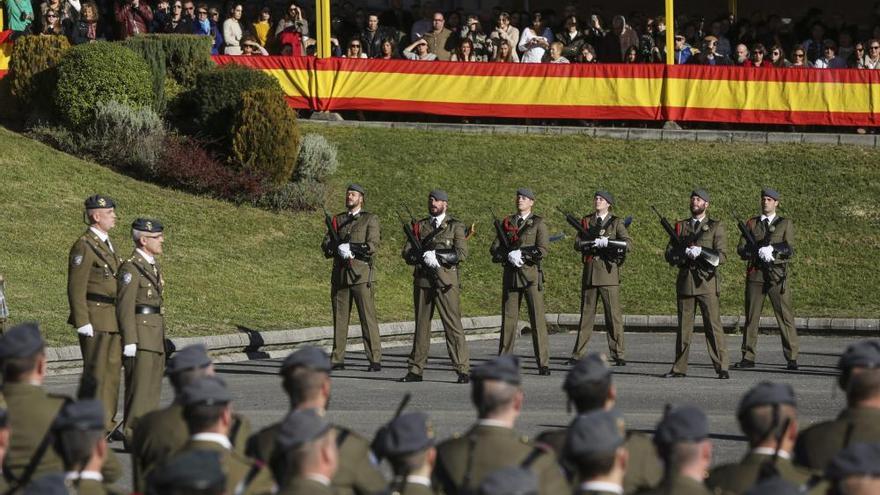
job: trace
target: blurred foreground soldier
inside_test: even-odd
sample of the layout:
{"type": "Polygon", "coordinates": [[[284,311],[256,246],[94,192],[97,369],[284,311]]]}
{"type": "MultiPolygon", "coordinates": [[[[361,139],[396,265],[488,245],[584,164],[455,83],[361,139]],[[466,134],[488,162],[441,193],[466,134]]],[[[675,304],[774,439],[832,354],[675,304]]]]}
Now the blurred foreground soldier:
{"type": "MultiPolygon", "coordinates": [[[[331,365],[330,359],[321,348],[307,346],[288,355],[281,365],[282,386],[289,399],[291,411],[314,409],[324,412],[329,402],[331,391],[331,381],[330,377],[331,365]]],[[[363,495],[377,493],[386,487],[386,481],[370,458],[370,446],[368,441],[356,433],[344,427],[333,425],[340,463],[331,482],[335,495],[363,495]]],[[[266,463],[272,460],[276,440],[283,425],[283,421],[263,428],[249,439],[247,445],[248,456],[266,463]]]]}
{"type": "MultiPolygon", "coordinates": [[[[190,434],[183,416],[183,389],[190,384],[207,376],[214,376],[215,371],[205,346],[201,344],[195,344],[183,348],[174,353],[168,363],[166,373],[174,391],[174,401],[165,408],[150,412],[139,418],[133,425],[133,434],[128,446],[132,457],[132,467],[134,488],[137,493],[144,493],[146,486],[146,477],[149,472],[179,450],[186,444],[190,434]]],[[[233,413],[229,436],[233,447],[240,454],[244,454],[246,440],[252,431],[249,419],[233,413]]]]}
{"type": "MultiPolygon", "coordinates": [[[[563,384],[563,388],[568,398],[569,404],[573,404],[578,417],[597,411],[610,411],[615,407],[617,392],[612,382],[612,373],[603,356],[593,352],[577,362],[570,370],[563,384]]],[[[636,431],[625,431],[625,444],[629,460],[623,482],[624,492],[628,495],[640,490],[656,487],[660,483],[663,473],[663,467],[657,456],[656,450],[649,436],[636,431]]],[[[535,441],[550,446],[560,458],[564,457],[564,446],[571,427],[565,429],[557,429],[540,434],[535,441]]]]}
{"type": "Polygon", "coordinates": [[[777,476],[760,481],[748,490],[744,495],[801,495],[802,493],[799,487],[777,476]]]}
{"type": "Polygon", "coordinates": [[[671,239],[666,248],[666,261],[679,268],[676,286],[678,321],[675,361],[671,371],[664,376],[668,378],[677,378],[687,376],[688,359],[696,309],[699,305],[703,320],[708,352],[719,379],[729,379],[727,348],[720,317],[720,283],[717,267],[725,261],[726,235],[723,222],[708,218],[707,212],[710,200],[709,193],[701,188],[691,192],[690,201],[691,218],[678,221],[675,226],[675,240],[671,239]]]}
{"type": "Polygon", "coordinates": [[[825,472],[826,476],[832,483],[832,488],[827,492],[831,495],[874,495],[880,493],[880,443],[857,443],[847,447],[838,453],[831,462],[825,472]]]}
{"type": "Polygon", "coordinates": [[[775,475],[797,486],[801,486],[809,480],[810,472],[793,465],[791,456],[797,435],[798,426],[796,402],[793,389],[789,385],[769,382],[761,382],[746,393],[739,404],[737,418],[741,428],[749,443],[749,452],[740,462],[717,467],[712,470],[707,481],[708,486],[719,489],[725,493],[741,495],[758,481],[775,475]]]}
{"type": "Polygon", "coordinates": [[[474,492],[488,474],[500,468],[513,466],[530,469],[538,476],[541,493],[567,493],[569,488],[553,453],[545,447],[532,444],[514,430],[515,423],[522,410],[524,399],[521,383],[519,360],[516,356],[504,354],[476,368],[472,374],[472,401],[478,412],[478,422],[465,434],[445,441],[437,447],[438,457],[433,477],[445,493],[474,492]]]}
{"type": "Polygon", "coordinates": [[[123,492],[103,483],[101,471],[110,450],[104,437],[104,429],[103,406],[99,401],[88,399],[65,404],[56,417],[52,425],[53,439],[53,448],[63,462],[65,480],[70,488],[69,493],[83,495],[121,494],[123,492]]]}
{"type": "Polygon", "coordinates": [[[281,488],[278,494],[283,495],[332,495],[331,481],[339,463],[335,430],[316,409],[305,409],[291,412],[282,423],[276,441],[276,445],[271,464],[276,481],[281,488]]]}
{"type": "Polygon", "coordinates": [[[657,426],[654,439],[657,450],[664,462],[665,475],[659,487],[641,493],[656,495],[712,495],[704,483],[704,477],[712,462],[712,445],[709,439],[708,420],[701,410],[692,406],[683,406],[668,410],[657,426]]]}
{"type": "Polygon", "coordinates": [[[420,382],[428,357],[431,335],[431,322],[436,306],[443,324],[448,352],[458,376],[458,383],[468,383],[469,361],[468,348],[461,320],[460,299],[461,283],[458,265],[467,257],[468,249],[465,224],[447,214],[448,194],[441,190],[434,190],[428,194],[428,208],[430,216],[403,227],[407,230],[408,240],[401,254],[408,265],[414,265],[413,280],[413,294],[415,317],[415,330],[412,350],[408,362],[408,373],[399,381],[406,382],[420,382]]]}
{"type": "Polygon", "coordinates": [[[575,491],[575,495],[620,495],[624,493],[623,482],[629,461],[622,434],[623,422],[613,411],[596,410],[589,413],[578,416],[569,427],[565,448],[565,457],[569,464],[574,466],[580,484],[575,491]]]}
{"type": "Polygon", "coordinates": [[[334,337],[332,357],[333,369],[343,369],[352,302],[356,305],[362,332],[362,339],[369,363],[367,371],[381,371],[381,342],[376,311],[373,275],[373,259],[380,241],[379,216],[363,211],[365,189],[357,184],[350,184],[346,191],[346,211],[331,218],[326,216],[328,232],[321,245],[326,258],[333,258],[331,281],[331,305],[333,313],[334,337]]]}
{"type": "Polygon", "coordinates": [[[776,189],[764,188],[761,192],[761,215],[750,218],[740,229],[744,229],[740,238],[737,251],[741,258],[748,262],[746,279],[745,304],[746,321],[742,346],[742,360],[734,365],[735,368],[753,368],[755,364],[759,324],[765,298],[769,297],[780,331],[784,355],[789,370],[798,370],[797,360],[799,345],[798,335],[795,327],[790,287],[787,281],[787,269],[790,258],[793,254],[794,230],[792,221],[777,215],[776,211],[780,197],[776,189]]]}
{"type": "Polygon", "coordinates": [[[581,226],[590,235],[586,236],[579,234],[575,242],[575,250],[583,254],[583,268],[581,288],[581,312],[578,335],[569,364],[573,364],[586,353],[588,343],[592,335],[599,298],[603,305],[608,345],[611,359],[616,366],[625,366],[624,329],[619,290],[620,282],[620,267],[623,263],[632,243],[624,221],[610,212],[614,202],[614,196],[609,192],[600,190],[595,192],[594,199],[595,212],[581,219],[581,226]]]}
{"type": "MultiPolygon", "coordinates": [[[[4,466],[8,452],[10,439],[10,431],[7,411],[4,409],[0,409],[0,466],[4,466]]],[[[4,477],[0,476],[0,493],[6,493],[8,486],[4,477]]]]}
{"type": "Polygon", "coordinates": [[[125,372],[124,433],[126,440],[131,440],[133,422],[142,415],[158,408],[165,365],[165,326],[163,300],[164,278],[155,257],[163,252],[164,237],[162,224],[156,220],[137,218],[132,225],[132,237],[136,247],[131,257],[123,263],[119,269],[116,312],[122,337],[125,372]]]}
{"type": "Polygon", "coordinates": [[[226,478],[221,465],[221,454],[217,452],[204,450],[196,450],[175,457],[175,462],[159,467],[150,474],[146,495],[226,495],[226,478]]]}
{"type": "Polygon", "coordinates": [[[404,495],[432,495],[431,473],[436,462],[436,450],[434,446],[434,435],[428,416],[420,412],[405,413],[394,419],[378,431],[375,446],[376,456],[388,459],[393,469],[394,478],[388,490],[389,494],[404,495]]]}
{"type": "Polygon", "coordinates": [[[526,299],[532,333],[533,347],[540,375],[550,375],[549,362],[549,345],[545,314],[543,273],[541,264],[549,249],[549,237],[548,230],[543,218],[531,212],[535,202],[535,194],[529,188],[521,188],[516,191],[516,203],[517,213],[504,218],[501,231],[496,233],[496,237],[490,248],[493,263],[503,263],[502,294],[502,320],[499,353],[504,354],[514,353],[518,321],[522,299],[526,299]]]}
{"type": "Polygon", "coordinates": [[[108,232],[116,226],[115,202],[111,199],[100,194],[86,198],[84,217],[89,227],[70,249],[67,293],[70,310],[68,322],[77,330],[83,359],[83,372],[78,396],[85,398],[95,398],[101,401],[105,408],[106,431],[111,431],[116,416],[122,361],[122,340],[119,332],[115,307],[117,300],[117,275],[121,262],[109,238],[108,232]]]}
{"type": "Polygon", "coordinates": [[[795,463],[817,471],[824,470],[833,457],[842,449],[853,443],[868,442],[880,442],[880,340],[866,340],[850,345],[840,358],[838,366],[840,370],[839,384],[846,393],[847,407],[833,420],[816,424],[801,432],[795,447],[795,463]]]}
{"type": "Polygon", "coordinates": [[[538,479],[534,472],[528,469],[516,466],[508,466],[494,471],[485,477],[478,490],[477,495],[539,495],[538,479]]]}

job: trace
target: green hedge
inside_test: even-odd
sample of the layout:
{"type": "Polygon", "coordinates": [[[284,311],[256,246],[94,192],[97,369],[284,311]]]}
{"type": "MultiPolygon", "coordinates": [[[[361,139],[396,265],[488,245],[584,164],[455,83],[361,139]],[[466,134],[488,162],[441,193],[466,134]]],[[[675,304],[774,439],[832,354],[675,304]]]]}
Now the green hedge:
{"type": "Polygon", "coordinates": [[[228,64],[217,69],[200,73],[197,78],[196,89],[191,92],[195,120],[201,131],[212,137],[222,139],[228,147],[231,140],[231,130],[235,117],[235,112],[239,107],[242,93],[250,90],[265,89],[274,91],[282,95],[280,86],[275,78],[261,71],[254,70],[234,64],[228,64]]]}
{"type": "Polygon", "coordinates": [[[230,161],[242,170],[265,176],[273,185],[280,186],[290,181],[297,160],[300,143],[300,134],[297,123],[296,112],[288,106],[282,94],[278,91],[270,89],[245,91],[241,96],[241,101],[233,131],[232,151],[230,161]]]}
{"type": "MultiPolygon", "coordinates": [[[[160,56],[164,58],[164,69],[167,75],[173,78],[182,86],[187,89],[194,88],[198,74],[214,67],[214,63],[211,58],[211,49],[213,41],[211,36],[170,34],[146,34],[130,38],[124,42],[128,46],[144,56],[149,60],[160,56]]],[[[151,62],[151,66],[158,66],[157,62],[151,62]]]]}
{"type": "Polygon", "coordinates": [[[123,42],[125,46],[139,55],[146,61],[150,69],[152,88],[154,96],[154,100],[153,107],[156,112],[161,114],[164,110],[166,105],[166,99],[165,90],[167,69],[166,62],[166,54],[162,43],[144,36],[135,36],[128,39],[123,42]]]}
{"type": "Polygon", "coordinates": [[[40,105],[48,100],[44,97],[51,94],[56,83],[57,75],[55,68],[65,52],[71,48],[66,36],[22,36],[15,41],[9,67],[8,77],[10,81],[11,94],[17,98],[23,106],[28,107],[35,103],[40,105]]]}

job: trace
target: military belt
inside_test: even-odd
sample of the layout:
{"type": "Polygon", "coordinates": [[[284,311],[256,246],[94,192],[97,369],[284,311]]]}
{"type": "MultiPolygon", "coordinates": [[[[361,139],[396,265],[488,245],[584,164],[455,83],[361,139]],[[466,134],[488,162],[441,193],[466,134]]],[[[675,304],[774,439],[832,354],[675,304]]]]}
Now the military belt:
{"type": "Polygon", "coordinates": [[[113,297],[90,293],[87,292],[86,299],[90,301],[104,303],[114,305],[116,304],[116,299],[113,297]]]}
{"type": "Polygon", "coordinates": [[[140,315],[155,314],[164,314],[164,308],[155,306],[143,305],[135,305],[135,313],[140,315]]]}

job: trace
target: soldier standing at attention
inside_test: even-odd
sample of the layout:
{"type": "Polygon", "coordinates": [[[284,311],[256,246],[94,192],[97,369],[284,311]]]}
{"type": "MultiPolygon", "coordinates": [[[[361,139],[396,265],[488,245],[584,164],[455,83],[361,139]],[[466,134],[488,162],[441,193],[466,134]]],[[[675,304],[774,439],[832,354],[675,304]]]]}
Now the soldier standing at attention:
{"type": "Polygon", "coordinates": [[[550,375],[548,334],[545,315],[543,276],[541,261],[547,255],[549,246],[549,236],[547,227],[542,217],[531,213],[535,202],[535,194],[529,188],[521,188],[516,191],[516,203],[517,213],[507,216],[503,221],[503,229],[506,241],[503,246],[497,235],[490,248],[490,253],[494,262],[503,264],[502,294],[502,321],[499,354],[514,353],[519,311],[524,296],[528,307],[534,351],[540,375],[550,375]]]}
{"type": "Polygon", "coordinates": [[[581,222],[584,228],[590,234],[589,239],[579,235],[575,243],[575,250],[583,254],[583,268],[581,295],[581,314],[578,335],[569,364],[575,364],[585,353],[592,334],[598,301],[600,297],[603,304],[610,357],[615,366],[625,366],[623,317],[620,302],[619,290],[620,280],[619,267],[623,263],[626,252],[631,248],[631,240],[623,220],[610,213],[614,198],[610,192],[601,190],[595,192],[594,199],[595,212],[583,218],[581,222]],[[611,246],[608,241],[616,241],[611,246]],[[625,246],[621,250],[621,241],[625,246]]]}
{"type": "Polygon", "coordinates": [[[720,283],[716,268],[725,261],[726,232],[722,222],[709,218],[707,212],[710,201],[709,193],[703,189],[696,189],[691,193],[690,202],[691,218],[676,222],[675,231],[678,238],[678,246],[670,240],[665,255],[667,262],[679,268],[676,286],[678,323],[675,361],[671,371],[663,376],[667,378],[677,378],[686,376],[696,308],[698,304],[703,318],[708,351],[719,379],[729,379],[727,349],[720,317],[720,283]]]}
{"type": "Polygon", "coordinates": [[[158,407],[165,364],[165,329],[163,299],[164,279],[154,256],[162,254],[164,241],[163,226],[158,220],[139,218],[132,223],[132,237],[136,247],[131,257],[123,263],[119,270],[116,308],[119,326],[123,339],[123,353],[126,371],[125,376],[124,434],[126,439],[131,439],[133,421],[158,407]]]}
{"type": "Polygon", "coordinates": [[[431,322],[435,307],[439,312],[446,336],[447,349],[458,376],[458,383],[469,383],[469,361],[468,348],[461,321],[460,298],[461,286],[459,264],[466,258],[468,250],[465,225],[447,213],[449,195],[443,190],[434,190],[428,194],[428,208],[430,216],[422,219],[412,225],[412,231],[419,241],[430,240],[419,250],[408,241],[401,254],[407,264],[414,266],[413,279],[413,294],[415,317],[415,331],[412,351],[409,358],[407,375],[400,379],[401,382],[420,382],[428,357],[431,335],[431,322]]]}
{"type": "Polygon", "coordinates": [[[749,219],[745,226],[755,244],[748,242],[745,235],[741,236],[737,250],[741,258],[748,262],[746,279],[745,304],[746,321],[742,346],[742,360],[734,365],[735,368],[751,368],[755,366],[758,329],[765,296],[769,297],[780,331],[784,355],[787,361],[787,369],[798,370],[797,358],[799,347],[799,341],[794,321],[790,288],[787,283],[787,266],[793,253],[794,231],[792,220],[777,215],[776,211],[779,203],[780,194],[775,189],[765,188],[761,192],[761,204],[762,214],[749,219]]]}
{"type": "Polygon", "coordinates": [[[67,292],[70,310],[69,322],[78,332],[83,362],[83,370],[79,395],[93,396],[104,404],[106,428],[108,432],[112,429],[116,413],[122,365],[122,341],[118,328],[116,310],[117,282],[116,278],[121,262],[109,238],[108,232],[116,226],[115,202],[111,199],[100,194],[86,198],[84,217],[89,226],[85,233],[70,248],[67,292]]]}
{"type": "Polygon", "coordinates": [[[356,305],[361,326],[364,346],[369,362],[368,371],[381,371],[381,343],[376,312],[373,275],[373,259],[380,241],[379,216],[363,210],[365,189],[357,184],[350,184],[346,191],[346,212],[341,213],[329,220],[328,231],[321,245],[326,258],[333,258],[331,281],[331,305],[333,313],[334,337],[332,360],[334,370],[344,369],[344,362],[352,302],[356,305]]]}

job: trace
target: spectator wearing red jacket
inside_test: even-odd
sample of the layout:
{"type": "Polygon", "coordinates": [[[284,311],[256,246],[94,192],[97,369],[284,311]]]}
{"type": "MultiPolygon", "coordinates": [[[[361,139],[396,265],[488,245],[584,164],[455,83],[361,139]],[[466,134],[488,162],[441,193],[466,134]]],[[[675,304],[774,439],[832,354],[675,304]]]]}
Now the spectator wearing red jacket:
{"type": "Polygon", "coordinates": [[[153,13],[149,6],[139,0],[126,0],[121,3],[117,2],[115,6],[115,15],[119,37],[123,39],[139,34],[149,33],[148,26],[153,22],[153,13]]]}

